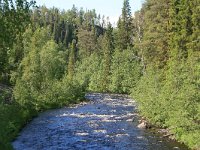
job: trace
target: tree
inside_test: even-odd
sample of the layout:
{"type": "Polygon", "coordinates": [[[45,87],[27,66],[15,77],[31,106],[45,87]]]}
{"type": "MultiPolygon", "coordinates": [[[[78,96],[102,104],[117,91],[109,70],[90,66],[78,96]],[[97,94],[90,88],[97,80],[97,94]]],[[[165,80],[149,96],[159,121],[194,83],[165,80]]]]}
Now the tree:
{"type": "Polygon", "coordinates": [[[52,92],[54,84],[61,80],[65,74],[66,64],[65,57],[65,53],[59,50],[58,45],[52,40],[50,35],[47,29],[38,28],[35,32],[31,33],[28,29],[26,35],[27,39],[29,36],[29,40],[25,39],[24,43],[27,43],[25,48],[26,52],[18,68],[17,72],[15,76],[16,83],[14,89],[14,95],[16,100],[22,105],[26,105],[36,107],[42,101],[48,101],[52,99],[45,98],[49,93],[47,92],[52,92]]]}
{"type": "Polygon", "coordinates": [[[122,11],[122,14],[120,18],[119,17],[118,26],[117,41],[117,45],[119,49],[123,50],[127,49],[128,46],[132,46],[133,44],[133,35],[134,37],[133,28],[134,28],[133,25],[132,19],[133,20],[131,12],[131,8],[129,2],[129,0],[124,0],[122,11]]]}
{"type": "Polygon", "coordinates": [[[112,34],[113,30],[113,29],[110,23],[109,23],[104,36],[103,39],[102,44],[102,48],[104,52],[103,61],[103,68],[102,85],[101,83],[103,91],[105,92],[109,91],[109,86],[110,82],[109,80],[111,72],[111,66],[112,56],[114,48],[113,33],[112,34]]]}
{"type": "Polygon", "coordinates": [[[90,56],[94,51],[95,53],[96,47],[95,35],[93,31],[83,30],[85,29],[79,29],[78,32],[78,40],[79,56],[81,58],[90,56]]]}
{"type": "Polygon", "coordinates": [[[68,67],[68,74],[69,80],[72,80],[74,75],[75,68],[76,56],[76,42],[74,39],[73,42],[72,42],[69,56],[68,67]]]}
{"type": "Polygon", "coordinates": [[[138,81],[139,81],[141,74],[141,69],[139,61],[134,57],[134,54],[132,49],[127,49],[126,51],[122,51],[121,53],[121,50],[115,49],[112,60],[111,73],[111,77],[110,90],[115,93],[130,93],[132,88],[136,87],[138,81]]]}
{"type": "Polygon", "coordinates": [[[147,117],[151,122],[165,127],[172,128],[171,132],[175,134],[177,139],[186,143],[190,147],[194,149],[200,147],[199,124],[199,115],[200,109],[199,96],[199,69],[200,63],[199,58],[200,54],[199,35],[200,31],[199,16],[199,9],[200,1],[196,0],[192,1],[186,0],[170,0],[166,1],[160,0],[149,0],[143,5],[144,17],[143,35],[142,42],[138,45],[143,47],[144,52],[145,64],[147,63],[146,72],[138,83],[137,87],[133,91],[132,93],[139,103],[140,109],[143,115],[147,117]]]}
{"type": "Polygon", "coordinates": [[[143,29],[144,29],[143,39],[141,43],[143,53],[144,57],[144,62],[147,64],[152,64],[160,68],[162,68],[165,66],[168,59],[169,45],[168,43],[169,39],[169,0],[164,1],[162,0],[148,0],[144,5],[144,25],[143,29]]]}
{"type": "MultiPolygon", "coordinates": [[[[9,79],[8,74],[10,74],[10,70],[14,69],[10,66],[14,66],[21,61],[23,54],[23,46],[19,49],[13,49],[13,45],[17,40],[18,42],[22,41],[22,35],[26,28],[30,22],[30,8],[35,5],[35,1],[32,0],[29,2],[25,0],[14,0],[16,1],[10,0],[1,0],[0,3],[0,31],[0,42],[1,40],[0,49],[0,79],[2,75],[7,77],[7,82],[9,79]],[[12,60],[10,65],[9,59],[11,58],[12,60]]],[[[21,44],[20,42],[19,45],[21,44]]]]}
{"type": "Polygon", "coordinates": [[[134,41],[135,45],[134,46],[135,50],[135,54],[136,56],[134,57],[138,57],[140,59],[142,67],[143,67],[142,73],[145,74],[146,66],[144,59],[144,48],[142,44],[144,31],[144,10],[143,8],[139,11],[135,12],[135,16],[133,21],[135,29],[134,28],[135,35],[136,33],[134,41]]]}

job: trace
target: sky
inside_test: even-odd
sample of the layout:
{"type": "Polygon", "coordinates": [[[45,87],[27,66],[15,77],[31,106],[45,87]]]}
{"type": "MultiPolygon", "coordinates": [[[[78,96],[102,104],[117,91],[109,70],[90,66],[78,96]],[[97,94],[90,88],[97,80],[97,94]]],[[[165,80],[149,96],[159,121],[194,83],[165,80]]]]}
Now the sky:
{"type": "MultiPolygon", "coordinates": [[[[98,15],[99,14],[104,15],[107,17],[109,17],[110,22],[113,24],[117,23],[117,21],[121,13],[121,11],[123,4],[123,0],[36,0],[36,4],[39,5],[44,5],[49,8],[54,7],[56,7],[62,10],[64,9],[67,10],[72,8],[72,7],[74,3],[77,8],[81,8],[81,6],[84,10],[89,9],[95,9],[98,15]]],[[[131,8],[132,8],[132,13],[133,13],[141,8],[142,2],[143,0],[129,0],[131,8]]]]}

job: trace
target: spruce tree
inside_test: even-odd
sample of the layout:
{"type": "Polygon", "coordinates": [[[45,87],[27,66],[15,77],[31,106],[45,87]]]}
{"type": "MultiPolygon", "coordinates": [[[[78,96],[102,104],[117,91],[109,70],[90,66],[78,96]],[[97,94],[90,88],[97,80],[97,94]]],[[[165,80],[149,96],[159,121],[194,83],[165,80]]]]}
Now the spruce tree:
{"type": "Polygon", "coordinates": [[[129,2],[129,0],[124,0],[122,11],[122,14],[120,18],[119,17],[118,25],[117,42],[117,47],[122,50],[128,49],[127,48],[128,46],[132,46],[133,44],[133,35],[134,37],[133,30],[133,24],[132,20],[133,20],[132,16],[131,9],[129,2]]]}

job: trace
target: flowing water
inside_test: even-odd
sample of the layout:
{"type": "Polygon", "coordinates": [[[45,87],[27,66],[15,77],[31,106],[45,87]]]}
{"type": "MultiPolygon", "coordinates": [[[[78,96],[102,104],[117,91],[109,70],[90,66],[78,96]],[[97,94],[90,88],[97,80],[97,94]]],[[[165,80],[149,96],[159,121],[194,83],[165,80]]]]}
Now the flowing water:
{"type": "Polygon", "coordinates": [[[134,101],[127,97],[120,95],[101,94],[95,93],[97,94],[87,94],[86,97],[90,101],[70,107],[47,111],[41,114],[30,122],[21,132],[17,139],[12,144],[15,150],[171,150],[175,149],[184,150],[188,150],[185,146],[173,141],[161,138],[161,135],[156,134],[150,130],[144,130],[137,128],[137,117],[135,113],[136,105],[134,101]]]}

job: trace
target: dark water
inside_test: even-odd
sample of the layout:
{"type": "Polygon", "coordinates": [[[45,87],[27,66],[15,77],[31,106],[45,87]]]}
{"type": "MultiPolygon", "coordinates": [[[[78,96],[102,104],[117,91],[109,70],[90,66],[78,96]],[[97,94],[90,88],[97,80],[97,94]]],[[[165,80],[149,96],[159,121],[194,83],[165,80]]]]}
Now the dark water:
{"type": "Polygon", "coordinates": [[[91,100],[90,102],[77,105],[73,107],[54,110],[51,110],[43,113],[36,118],[28,125],[23,129],[19,136],[12,144],[15,150],[21,150],[172,150],[174,149],[187,150],[187,148],[180,144],[176,142],[170,141],[166,139],[162,139],[161,136],[147,130],[138,129],[135,121],[136,117],[134,112],[135,108],[135,102],[131,99],[116,95],[100,94],[88,94],[87,98],[91,100]]]}

